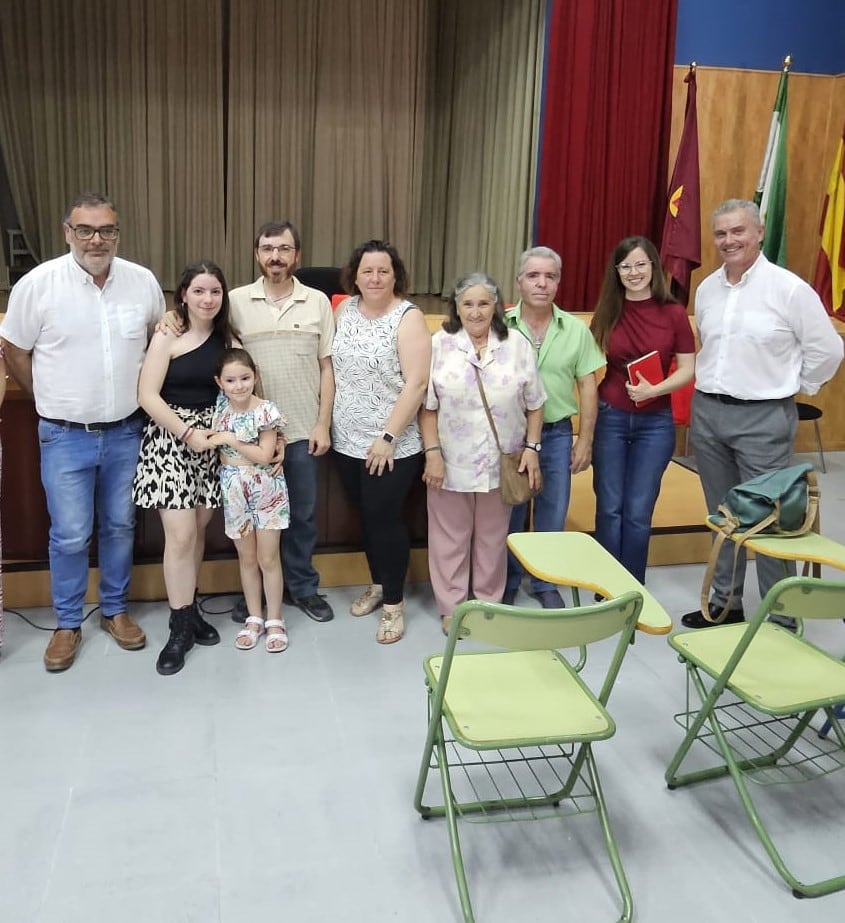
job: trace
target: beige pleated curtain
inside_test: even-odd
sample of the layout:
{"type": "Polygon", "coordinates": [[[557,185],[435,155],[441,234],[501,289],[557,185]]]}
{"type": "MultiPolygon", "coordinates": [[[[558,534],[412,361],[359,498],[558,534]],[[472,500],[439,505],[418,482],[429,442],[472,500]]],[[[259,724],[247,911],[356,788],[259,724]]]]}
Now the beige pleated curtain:
{"type": "Polygon", "coordinates": [[[390,237],[406,259],[414,291],[443,292],[461,272],[484,267],[510,291],[517,254],[530,240],[545,2],[537,0],[235,0],[139,0],[133,3],[45,0],[4,0],[0,14],[0,142],[21,227],[33,252],[42,260],[65,250],[59,220],[68,200],[81,189],[108,190],[121,212],[121,253],[152,267],[166,288],[173,288],[182,265],[203,255],[221,261],[233,286],[253,278],[252,239],[257,226],[268,219],[290,218],[302,229],[305,265],[340,265],[357,242],[372,237],[390,237]]]}

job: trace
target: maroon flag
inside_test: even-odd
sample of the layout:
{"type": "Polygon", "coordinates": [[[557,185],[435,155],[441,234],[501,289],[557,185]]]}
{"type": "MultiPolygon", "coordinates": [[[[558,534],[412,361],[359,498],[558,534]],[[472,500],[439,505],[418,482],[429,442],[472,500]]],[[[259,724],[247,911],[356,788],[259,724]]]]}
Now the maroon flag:
{"type": "Polygon", "coordinates": [[[660,250],[661,259],[664,269],[671,277],[671,293],[685,306],[689,301],[691,272],[701,264],[700,197],[695,65],[693,63],[685,80],[688,87],[683,130],[669,187],[667,213],[665,219],[660,250]]]}

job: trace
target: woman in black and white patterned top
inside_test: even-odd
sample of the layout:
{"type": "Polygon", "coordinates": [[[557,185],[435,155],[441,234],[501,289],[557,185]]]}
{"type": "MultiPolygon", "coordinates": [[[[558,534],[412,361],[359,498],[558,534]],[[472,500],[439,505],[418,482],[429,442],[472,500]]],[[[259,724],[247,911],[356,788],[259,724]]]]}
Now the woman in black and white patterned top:
{"type": "Polygon", "coordinates": [[[408,281],[405,268],[395,248],[385,241],[371,240],[355,248],[343,272],[344,286],[353,295],[338,307],[332,357],[336,387],[332,425],[332,439],[338,472],[348,496],[361,513],[365,551],[371,575],[371,585],[350,606],[351,615],[364,616],[383,606],[376,641],[387,645],[401,639],[405,630],[403,596],[410,544],[403,513],[404,499],[421,470],[422,444],[417,421],[418,412],[426,393],[431,355],[431,338],[421,310],[404,298],[408,281]]]}

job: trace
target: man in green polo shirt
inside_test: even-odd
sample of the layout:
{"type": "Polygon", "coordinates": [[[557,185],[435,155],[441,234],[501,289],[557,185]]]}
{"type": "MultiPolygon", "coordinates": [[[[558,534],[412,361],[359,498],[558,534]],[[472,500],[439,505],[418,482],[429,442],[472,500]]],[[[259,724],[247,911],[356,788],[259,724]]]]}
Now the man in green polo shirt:
{"type": "MultiPolygon", "coordinates": [[[[521,299],[506,315],[506,324],[527,338],[535,347],[540,375],[547,393],[541,443],[537,445],[544,482],[543,491],[534,499],[534,530],[555,531],[563,529],[569,504],[572,474],[585,470],[591,464],[593,436],[598,407],[596,371],[605,365],[606,360],[585,323],[555,306],[554,300],[561,277],[561,257],[548,247],[534,247],[522,253],[516,279],[521,299]],[[573,440],[571,416],[580,412],[579,435],[573,440]],[[577,384],[579,401],[574,398],[577,384]]],[[[531,594],[546,608],[561,608],[565,604],[554,585],[532,577],[531,594]]],[[[507,604],[514,604],[523,575],[523,568],[509,552],[507,581],[503,601],[507,604]]],[[[510,532],[525,531],[527,505],[513,507],[510,532]]]]}

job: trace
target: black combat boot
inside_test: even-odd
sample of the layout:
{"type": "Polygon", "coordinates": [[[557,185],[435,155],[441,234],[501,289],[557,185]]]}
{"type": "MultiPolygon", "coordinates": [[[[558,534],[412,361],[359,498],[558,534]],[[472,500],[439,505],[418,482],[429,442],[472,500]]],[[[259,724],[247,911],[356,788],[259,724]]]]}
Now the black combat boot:
{"type": "Polygon", "coordinates": [[[194,601],[191,614],[191,623],[193,628],[195,644],[206,646],[212,646],[220,643],[220,637],[216,628],[204,619],[201,616],[197,599],[197,594],[195,591],[194,601]]]}
{"type": "Polygon", "coordinates": [[[163,675],[171,675],[180,671],[184,665],[185,654],[193,647],[195,638],[192,614],[197,612],[193,604],[176,609],[171,609],[169,621],[170,635],[168,640],[158,657],[156,665],[157,672],[163,675]]]}

